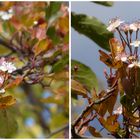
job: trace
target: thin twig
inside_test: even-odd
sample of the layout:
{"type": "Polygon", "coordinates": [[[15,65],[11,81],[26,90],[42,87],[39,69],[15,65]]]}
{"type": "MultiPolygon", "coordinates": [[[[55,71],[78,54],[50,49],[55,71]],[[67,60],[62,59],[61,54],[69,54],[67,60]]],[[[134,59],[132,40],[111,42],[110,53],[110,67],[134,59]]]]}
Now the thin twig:
{"type": "Polygon", "coordinates": [[[64,130],[69,128],[69,124],[67,124],[63,126],[60,128],[59,128],[56,130],[50,133],[46,138],[51,138],[52,136],[57,134],[63,131],[64,131],[64,130]]]}
{"type": "Polygon", "coordinates": [[[76,133],[75,130],[76,125],[79,123],[84,116],[86,112],[87,113],[89,110],[90,112],[90,109],[94,106],[92,105],[99,104],[105,101],[110,97],[111,97],[111,96],[116,89],[116,87],[114,87],[114,88],[107,92],[106,91],[106,95],[100,99],[96,101],[93,102],[87,106],[77,118],[72,125],[72,137],[75,138],[81,138],[81,136],[76,133]]]}

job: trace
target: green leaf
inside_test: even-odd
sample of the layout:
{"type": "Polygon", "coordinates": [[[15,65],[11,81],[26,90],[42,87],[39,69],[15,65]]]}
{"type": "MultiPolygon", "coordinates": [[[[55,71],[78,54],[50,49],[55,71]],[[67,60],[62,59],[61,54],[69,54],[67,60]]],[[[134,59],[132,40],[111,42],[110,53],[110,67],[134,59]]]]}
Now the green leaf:
{"type": "Polygon", "coordinates": [[[52,16],[56,15],[58,11],[59,11],[61,6],[61,2],[50,2],[50,5],[46,8],[45,13],[46,11],[46,19],[47,21],[51,19],[49,18],[52,18],[52,16]]]}
{"type": "Polygon", "coordinates": [[[86,98],[87,96],[87,91],[83,86],[83,85],[75,80],[72,79],[71,82],[71,86],[72,94],[80,95],[86,98]]]}
{"type": "Polygon", "coordinates": [[[17,128],[17,123],[15,118],[15,114],[14,116],[15,112],[11,109],[13,108],[9,108],[5,109],[1,109],[0,112],[0,127],[1,125],[0,130],[0,137],[3,138],[9,138],[15,133],[16,133],[18,126],[17,128]]]}
{"type": "Polygon", "coordinates": [[[53,65],[52,70],[54,72],[58,72],[64,69],[64,68],[69,62],[69,57],[70,56],[66,55],[63,57],[57,62],[53,65]]]}
{"type": "Polygon", "coordinates": [[[35,45],[34,50],[35,56],[36,56],[43,52],[48,50],[50,44],[50,40],[46,39],[44,39],[40,41],[39,40],[38,44],[35,45]]]}
{"type": "Polygon", "coordinates": [[[60,38],[59,37],[56,33],[55,27],[53,26],[54,27],[50,27],[47,31],[47,36],[52,40],[54,45],[58,44],[60,42],[60,38]]]}
{"type": "Polygon", "coordinates": [[[76,14],[72,12],[71,17],[72,21],[71,24],[74,29],[80,33],[86,36],[92,40],[96,43],[102,48],[109,51],[110,50],[109,43],[109,39],[112,38],[113,38],[113,34],[106,29],[107,28],[105,24],[104,24],[95,17],[90,17],[86,15],[82,14],[76,14]]]}
{"type": "Polygon", "coordinates": [[[5,21],[4,23],[3,21],[2,27],[3,25],[3,29],[7,34],[8,32],[10,36],[11,35],[15,32],[15,28],[14,27],[9,21],[5,21]]]}
{"type": "Polygon", "coordinates": [[[94,3],[99,4],[101,5],[110,7],[113,6],[114,2],[110,1],[94,1],[94,3]]]}
{"type": "Polygon", "coordinates": [[[95,73],[87,66],[83,64],[82,63],[75,60],[72,60],[71,65],[72,63],[72,77],[73,79],[78,81],[86,87],[88,91],[92,91],[92,90],[94,87],[97,91],[98,89],[98,83],[95,73]],[[76,65],[77,69],[75,72],[74,69],[76,65]]]}

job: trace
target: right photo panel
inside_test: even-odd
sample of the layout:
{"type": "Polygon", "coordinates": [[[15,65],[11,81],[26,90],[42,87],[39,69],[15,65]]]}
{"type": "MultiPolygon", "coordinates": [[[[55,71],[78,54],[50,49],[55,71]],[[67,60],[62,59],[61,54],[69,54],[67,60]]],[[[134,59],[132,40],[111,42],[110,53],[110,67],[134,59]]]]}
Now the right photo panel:
{"type": "Polygon", "coordinates": [[[71,3],[71,60],[71,124],[71,136],[76,139],[98,138],[140,138],[140,48],[139,50],[140,42],[140,17],[139,12],[140,6],[140,2],[115,1],[104,2],[99,1],[85,2],[75,1],[71,3]]]}

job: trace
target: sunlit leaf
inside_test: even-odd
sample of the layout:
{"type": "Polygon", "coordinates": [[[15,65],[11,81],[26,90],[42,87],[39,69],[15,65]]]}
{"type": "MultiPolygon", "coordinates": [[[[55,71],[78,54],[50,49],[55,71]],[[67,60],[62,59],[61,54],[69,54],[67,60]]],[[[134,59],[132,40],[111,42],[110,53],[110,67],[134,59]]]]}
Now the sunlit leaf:
{"type": "Polygon", "coordinates": [[[36,56],[40,54],[40,53],[48,50],[49,49],[50,41],[51,40],[45,39],[41,40],[36,46],[35,44],[34,51],[36,56]]]}
{"type": "Polygon", "coordinates": [[[84,97],[87,97],[87,90],[83,87],[84,86],[75,80],[71,80],[71,89],[73,94],[80,95],[84,97]]]}
{"type": "Polygon", "coordinates": [[[7,2],[1,2],[0,5],[0,10],[2,11],[6,11],[10,9],[14,4],[16,2],[11,2],[5,1],[7,2]]]}
{"type": "Polygon", "coordinates": [[[71,22],[72,27],[77,31],[82,34],[83,34],[88,37],[95,42],[101,47],[104,49],[108,50],[108,51],[110,50],[109,45],[109,39],[113,37],[113,34],[105,29],[107,28],[105,24],[104,24],[95,17],[90,17],[86,15],[82,14],[76,14],[72,12],[71,17],[72,21],[71,22]]]}
{"type": "Polygon", "coordinates": [[[120,62],[120,60],[115,62],[113,58],[103,51],[101,50],[99,50],[100,56],[100,60],[108,66],[108,67],[116,69],[121,68],[123,64],[121,60],[120,62]]]}
{"type": "Polygon", "coordinates": [[[83,64],[82,63],[75,60],[72,60],[72,78],[78,81],[82,84],[90,91],[92,91],[94,87],[97,91],[98,87],[98,83],[95,73],[87,66],[83,64]],[[74,70],[76,65],[77,69],[76,71],[74,70]]]}
{"type": "Polygon", "coordinates": [[[60,30],[65,33],[68,33],[69,29],[69,19],[66,15],[66,17],[60,17],[58,21],[58,25],[60,30]]]}
{"type": "Polygon", "coordinates": [[[110,132],[116,132],[119,127],[119,123],[117,121],[118,115],[112,115],[108,117],[107,117],[106,121],[104,118],[100,117],[99,120],[102,125],[110,132]]]}
{"type": "Polygon", "coordinates": [[[64,57],[62,58],[53,65],[52,70],[54,72],[58,72],[64,69],[66,65],[67,66],[69,62],[69,56],[68,55],[64,55],[66,56],[62,56],[64,57]]]}
{"type": "Polygon", "coordinates": [[[3,109],[11,106],[15,104],[16,102],[16,100],[13,96],[9,95],[7,96],[1,97],[0,100],[0,109],[3,109]]]}

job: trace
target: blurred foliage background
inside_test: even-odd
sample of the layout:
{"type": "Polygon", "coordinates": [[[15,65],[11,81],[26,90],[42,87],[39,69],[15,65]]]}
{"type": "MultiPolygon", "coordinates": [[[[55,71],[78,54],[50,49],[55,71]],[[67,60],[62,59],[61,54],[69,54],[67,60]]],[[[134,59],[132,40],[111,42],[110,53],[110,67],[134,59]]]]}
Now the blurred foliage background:
{"type": "Polygon", "coordinates": [[[26,52],[26,48],[28,51],[28,46],[34,46],[33,44],[40,42],[33,50],[37,56],[44,60],[45,64],[42,69],[48,74],[41,80],[43,81],[33,84],[31,84],[29,79],[26,79],[26,83],[24,80],[19,86],[12,87],[4,93],[8,95],[13,95],[17,101],[15,105],[5,109],[0,109],[0,137],[3,138],[68,138],[69,108],[68,89],[69,73],[68,75],[69,69],[68,65],[69,61],[68,48],[69,40],[69,25],[68,2],[24,2],[0,2],[0,53],[0,57],[10,56],[15,58],[15,64],[17,68],[21,69],[31,56],[26,52]],[[1,42],[5,42],[9,44],[13,41],[16,46],[19,39],[20,34],[22,37],[22,43],[18,45],[20,51],[23,46],[22,52],[20,56],[10,50],[5,44],[1,42]],[[27,55],[22,58],[22,55],[27,55]],[[50,43],[48,47],[48,42],[50,43]],[[44,39],[48,41],[44,41],[44,39]]]}

